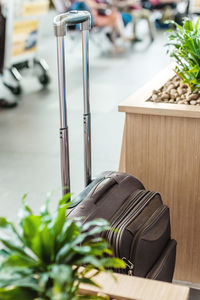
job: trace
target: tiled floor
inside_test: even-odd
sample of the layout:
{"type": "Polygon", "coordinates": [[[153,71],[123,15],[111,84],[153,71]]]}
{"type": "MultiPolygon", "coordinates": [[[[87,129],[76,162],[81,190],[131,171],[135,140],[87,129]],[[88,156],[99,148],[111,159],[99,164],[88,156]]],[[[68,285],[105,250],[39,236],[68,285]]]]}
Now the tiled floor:
{"type": "MultiPolygon", "coordinates": [[[[52,28],[52,19],[48,18],[47,22],[43,26],[43,32],[47,33],[42,35],[38,56],[45,58],[50,66],[51,84],[47,90],[43,90],[35,77],[25,76],[22,83],[23,87],[23,93],[19,100],[18,108],[8,111],[0,111],[0,176],[1,214],[15,221],[17,220],[17,211],[20,205],[21,196],[28,191],[30,205],[37,211],[44,199],[47,192],[54,191],[52,203],[53,208],[61,194],[59,140],[59,110],[57,80],[56,51],[56,44],[52,28]]],[[[97,174],[104,170],[118,169],[123,128],[124,114],[116,112],[118,104],[134,91],[141,86],[155,74],[169,63],[164,46],[166,40],[163,32],[157,33],[154,43],[149,44],[149,38],[146,32],[145,24],[141,24],[139,29],[144,41],[134,46],[128,45],[125,54],[111,56],[108,52],[109,45],[103,36],[95,37],[105,42],[102,48],[98,48],[91,42],[90,53],[91,103],[92,115],[92,166],[93,174],[97,174]]],[[[81,64],[81,42],[72,43],[67,39],[67,87],[69,115],[70,137],[71,171],[72,190],[75,194],[83,188],[82,117],[82,87],[81,64]]],[[[1,96],[14,97],[1,85],[1,96]]],[[[200,299],[193,290],[191,299],[200,299]]]]}

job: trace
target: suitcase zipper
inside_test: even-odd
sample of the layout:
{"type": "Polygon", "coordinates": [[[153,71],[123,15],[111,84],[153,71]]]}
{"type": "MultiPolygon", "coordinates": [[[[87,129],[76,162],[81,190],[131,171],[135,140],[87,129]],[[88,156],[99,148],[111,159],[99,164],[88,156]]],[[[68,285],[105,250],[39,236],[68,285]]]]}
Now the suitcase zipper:
{"type": "MultiPolygon", "coordinates": [[[[136,245],[138,240],[141,233],[142,232],[146,230],[156,221],[157,221],[158,218],[167,210],[167,206],[162,206],[157,209],[160,209],[154,212],[156,213],[151,216],[153,216],[152,218],[147,220],[147,221],[141,228],[137,233],[135,236],[134,240],[133,240],[130,253],[132,252],[132,249],[134,245],[136,245]]],[[[135,260],[136,247],[134,247],[133,254],[133,261],[135,260]]],[[[130,262],[130,258],[126,260],[129,262],[130,262]]],[[[132,275],[134,275],[134,273],[132,270],[132,275]]],[[[129,268],[129,265],[126,266],[129,268]]],[[[131,264],[135,265],[133,263],[131,264]]]]}
{"type": "Polygon", "coordinates": [[[129,260],[125,257],[122,258],[122,259],[126,264],[126,265],[129,270],[128,271],[128,275],[132,276],[133,274],[134,264],[129,260]]]}
{"type": "Polygon", "coordinates": [[[148,192],[143,198],[141,203],[140,203],[135,207],[133,211],[131,211],[129,215],[127,217],[123,222],[123,223],[119,225],[117,229],[119,230],[119,231],[116,238],[116,254],[119,258],[120,256],[120,243],[122,236],[123,232],[125,229],[133,219],[134,219],[140,214],[143,209],[151,200],[156,194],[155,192],[148,192]]]}
{"type": "MultiPolygon", "coordinates": [[[[112,242],[113,237],[116,236],[116,240],[114,250],[116,256],[120,258],[119,251],[119,237],[123,231],[130,221],[130,217],[131,215],[131,218],[134,213],[136,218],[139,213],[140,213],[144,206],[146,206],[148,203],[156,193],[148,191],[139,191],[136,196],[132,198],[132,201],[135,197],[137,199],[137,203],[136,204],[134,200],[134,205],[132,206],[128,206],[129,210],[128,209],[128,214],[126,214],[126,218],[124,220],[124,215],[120,214],[121,218],[118,220],[117,224],[114,222],[110,225],[115,228],[119,232],[109,231],[107,235],[108,237],[107,239],[110,244],[114,244],[112,242]],[[135,209],[131,211],[132,207],[133,208],[135,209]],[[142,203],[138,203],[141,201],[142,199],[142,203]]],[[[129,275],[133,275],[134,264],[129,260],[125,257],[123,259],[126,263],[127,264],[128,272],[129,275]]],[[[121,273],[122,269],[115,269],[115,271],[121,273]]],[[[127,210],[124,209],[123,212],[125,211],[127,213],[127,210]]]]}
{"type": "Polygon", "coordinates": [[[144,195],[148,193],[147,191],[140,190],[136,192],[135,192],[127,199],[122,207],[121,207],[119,212],[118,212],[112,217],[111,222],[111,226],[116,226],[121,222],[121,218],[127,217],[126,216],[126,214],[129,213],[130,209],[132,209],[144,195]]]}
{"type": "MultiPolygon", "coordinates": [[[[123,222],[124,223],[118,225],[122,225],[117,227],[117,230],[119,230],[118,234],[117,234],[115,246],[116,253],[115,253],[117,257],[120,257],[120,252],[119,250],[120,246],[120,242],[123,232],[130,222],[131,221],[133,220],[133,215],[134,217],[134,219],[140,214],[143,209],[151,200],[157,193],[148,191],[144,196],[142,200],[142,203],[139,203],[134,209],[127,217],[123,222]]],[[[132,262],[128,259],[124,257],[128,263],[127,266],[129,275],[133,275],[134,273],[134,262],[132,262]]],[[[120,272],[122,271],[118,269],[116,271],[120,272]]]]}
{"type": "MultiPolygon", "coordinates": [[[[140,190],[136,192],[135,192],[128,197],[124,204],[121,208],[119,212],[115,213],[110,222],[112,228],[117,228],[117,227],[120,223],[127,215],[134,206],[136,206],[143,196],[149,192],[146,191],[140,190]]],[[[104,236],[107,240],[111,242],[115,232],[111,231],[107,231],[104,236]]]]}

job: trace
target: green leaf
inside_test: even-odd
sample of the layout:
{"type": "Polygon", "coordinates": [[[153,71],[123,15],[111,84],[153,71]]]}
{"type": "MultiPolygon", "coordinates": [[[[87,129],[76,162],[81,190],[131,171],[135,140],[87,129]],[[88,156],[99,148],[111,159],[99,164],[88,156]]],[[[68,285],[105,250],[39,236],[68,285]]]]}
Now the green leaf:
{"type": "Polygon", "coordinates": [[[0,289],[0,299],[3,300],[32,300],[36,298],[37,297],[37,293],[32,291],[28,289],[21,288],[15,287],[11,288],[4,288],[0,289]]]}
{"type": "Polygon", "coordinates": [[[11,254],[10,253],[9,251],[4,249],[0,249],[0,256],[5,257],[7,257],[11,254]]]}
{"type": "Polygon", "coordinates": [[[54,235],[53,235],[51,230],[49,229],[47,225],[42,225],[39,229],[38,235],[39,235],[40,248],[41,252],[40,257],[45,263],[46,264],[53,262],[55,257],[54,248],[55,242],[54,244],[55,239],[54,235]]]}
{"type": "Polygon", "coordinates": [[[61,207],[63,205],[67,204],[68,206],[69,207],[71,203],[70,204],[70,200],[71,194],[69,193],[67,194],[65,194],[61,200],[59,202],[59,207],[61,207]]]}
{"type": "Polygon", "coordinates": [[[43,206],[41,207],[40,212],[42,219],[44,223],[48,223],[51,219],[50,213],[49,210],[49,206],[51,194],[48,194],[45,201],[43,206]]]}
{"type": "Polygon", "coordinates": [[[106,229],[107,227],[110,228],[109,222],[107,220],[103,219],[96,219],[91,221],[90,221],[84,224],[83,223],[82,229],[83,231],[87,231],[89,229],[94,226],[101,227],[103,231],[104,226],[106,229]]]}
{"type": "Polygon", "coordinates": [[[23,249],[22,245],[18,243],[13,241],[13,242],[6,238],[1,237],[1,234],[0,236],[0,240],[5,247],[8,248],[4,250],[8,251],[7,250],[21,253],[25,255],[26,254],[24,250],[23,249]]]}
{"type": "Polygon", "coordinates": [[[184,28],[187,32],[192,31],[193,31],[193,25],[191,20],[187,19],[188,20],[185,20],[184,24],[184,28]]]}
{"type": "Polygon", "coordinates": [[[72,268],[71,266],[63,265],[52,265],[51,268],[50,277],[55,281],[61,285],[66,284],[66,282],[70,283],[70,285],[73,281],[73,273],[72,268]]]}
{"type": "Polygon", "coordinates": [[[57,253],[56,257],[56,261],[57,263],[62,262],[64,261],[66,257],[69,253],[71,251],[72,245],[70,244],[65,244],[67,245],[63,246],[63,249],[62,247],[58,253],[57,253]]]}
{"type": "Polygon", "coordinates": [[[30,257],[17,252],[12,254],[8,256],[7,256],[2,265],[6,267],[19,267],[30,268],[34,267],[38,265],[38,262],[33,259],[30,257]]]}
{"type": "Polygon", "coordinates": [[[83,257],[74,261],[75,264],[78,265],[90,264],[91,265],[95,268],[99,269],[103,271],[105,270],[103,264],[102,264],[100,259],[96,258],[92,255],[88,256],[90,255],[83,257]]]}
{"type": "MultiPolygon", "coordinates": [[[[9,286],[7,285],[6,284],[5,288],[10,286],[11,289],[12,287],[19,288],[29,288],[31,290],[36,292],[39,291],[39,286],[37,280],[36,280],[30,276],[28,277],[19,278],[14,280],[11,279],[10,282],[9,286]]],[[[7,281],[8,283],[8,280],[7,281]]]]}
{"type": "Polygon", "coordinates": [[[49,225],[49,229],[50,227],[52,231],[54,235],[54,236],[58,236],[62,231],[63,227],[66,222],[66,210],[68,205],[66,204],[58,208],[58,209],[54,215],[53,216],[52,221],[49,225]]]}
{"type": "Polygon", "coordinates": [[[102,258],[101,260],[102,266],[103,264],[105,268],[117,268],[115,269],[119,268],[122,269],[126,268],[126,264],[120,259],[118,258],[114,258],[108,257],[110,258],[102,258]]]}
{"type": "Polygon", "coordinates": [[[24,226],[22,225],[24,218],[26,218],[28,216],[33,214],[32,210],[31,210],[26,201],[27,195],[28,194],[24,194],[24,196],[22,198],[22,205],[21,209],[19,213],[20,221],[20,225],[24,226]]]}
{"type": "Polygon", "coordinates": [[[6,232],[14,235],[15,237],[16,238],[20,240],[22,240],[20,236],[13,223],[12,223],[6,220],[8,219],[1,217],[0,218],[0,225],[1,233],[3,229],[7,231],[6,232]]]}
{"type": "Polygon", "coordinates": [[[70,241],[72,241],[74,237],[76,237],[79,232],[81,232],[77,230],[77,226],[74,224],[74,220],[72,219],[70,220],[66,220],[66,221],[62,229],[62,232],[57,236],[56,243],[56,252],[60,250],[64,245],[70,241]]]}
{"type": "Polygon", "coordinates": [[[92,280],[88,278],[80,278],[79,281],[79,283],[89,284],[90,285],[100,288],[100,286],[92,280]]]}

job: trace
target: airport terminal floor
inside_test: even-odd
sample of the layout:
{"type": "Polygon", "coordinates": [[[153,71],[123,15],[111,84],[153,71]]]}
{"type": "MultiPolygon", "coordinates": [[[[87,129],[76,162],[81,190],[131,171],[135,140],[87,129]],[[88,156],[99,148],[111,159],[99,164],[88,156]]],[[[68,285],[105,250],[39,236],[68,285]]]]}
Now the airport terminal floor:
{"type": "MultiPolygon", "coordinates": [[[[57,64],[56,41],[53,30],[53,19],[56,14],[55,10],[51,10],[41,23],[37,56],[45,59],[49,66],[50,83],[47,88],[42,88],[40,82],[29,73],[24,73],[21,84],[23,93],[19,96],[13,96],[4,85],[0,82],[1,97],[19,103],[15,109],[0,109],[0,183],[1,205],[1,216],[6,216],[14,222],[17,222],[17,212],[20,207],[22,195],[28,193],[28,201],[36,212],[43,202],[47,194],[51,192],[51,205],[53,209],[57,204],[57,199],[61,197],[60,151],[59,130],[60,125],[59,100],[57,72],[57,64]]],[[[150,39],[146,22],[142,20],[138,23],[137,31],[142,40],[133,44],[126,41],[124,53],[113,53],[108,39],[100,32],[90,39],[90,93],[92,124],[92,171],[93,177],[105,170],[118,170],[124,125],[124,113],[118,112],[118,105],[132,93],[141,87],[157,73],[170,63],[170,59],[166,54],[166,33],[162,30],[155,30],[155,37],[152,43],[150,39]]],[[[74,39],[69,34],[66,38],[67,98],[70,148],[71,191],[75,194],[79,193],[84,186],[83,177],[83,129],[82,66],[81,37],[78,31],[74,39]]],[[[200,295],[195,289],[189,299],[200,299],[200,295]]]]}

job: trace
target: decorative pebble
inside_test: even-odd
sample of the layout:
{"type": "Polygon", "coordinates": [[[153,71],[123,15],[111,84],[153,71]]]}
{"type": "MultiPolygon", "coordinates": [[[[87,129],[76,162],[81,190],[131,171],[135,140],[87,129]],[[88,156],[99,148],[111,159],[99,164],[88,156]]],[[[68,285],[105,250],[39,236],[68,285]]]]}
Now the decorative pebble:
{"type": "Polygon", "coordinates": [[[166,93],[162,95],[161,98],[163,100],[168,100],[170,98],[169,94],[166,93]]]}
{"type": "Polygon", "coordinates": [[[152,96],[147,100],[150,101],[157,102],[172,103],[176,103],[180,104],[193,105],[200,106],[200,91],[196,92],[197,93],[192,93],[187,85],[182,83],[180,77],[176,75],[163,86],[157,90],[153,90],[152,92],[152,96]]]}
{"type": "Polygon", "coordinates": [[[179,87],[177,89],[179,95],[181,96],[183,94],[182,89],[183,88],[179,87]]]}
{"type": "Polygon", "coordinates": [[[198,103],[194,100],[193,100],[191,101],[190,102],[191,105],[196,105],[198,103]]]}
{"type": "Polygon", "coordinates": [[[176,89],[172,88],[174,89],[171,89],[170,93],[171,95],[175,95],[177,93],[176,89]]]}
{"type": "Polygon", "coordinates": [[[188,99],[191,101],[192,100],[197,100],[199,96],[198,94],[191,94],[188,99]]]}
{"type": "Polygon", "coordinates": [[[187,88],[182,88],[182,92],[183,94],[187,93],[188,89],[187,91],[187,88]]]}
{"type": "Polygon", "coordinates": [[[158,91],[157,90],[153,90],[152,93],[154,94],[158,94],[158,91]]]}
{"type": "Polygon", "coordinates": [[[152,99],[154,101],[156,101],[158,97],[156,94],[153,94],[152,99]]]}

